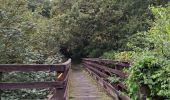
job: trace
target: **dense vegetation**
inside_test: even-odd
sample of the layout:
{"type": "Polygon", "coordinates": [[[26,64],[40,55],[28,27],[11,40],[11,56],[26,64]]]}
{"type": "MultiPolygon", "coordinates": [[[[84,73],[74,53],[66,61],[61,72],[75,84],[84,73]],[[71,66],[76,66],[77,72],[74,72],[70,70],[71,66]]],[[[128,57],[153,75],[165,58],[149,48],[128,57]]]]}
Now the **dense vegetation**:
{"type": "MultiPolygon", "coordinates": [[[[128,50],[121,52],[111,51],[106,53],[101,57],[112,59],[127,60],[131,62],[131,67],[125,70],[129,73],[129,77],[125,80],[123,81],[127,84],[128,90],[127,94],[133,99],[138,100],[142,95],[138,97],[136,96],[139,90],[140,86],[146,86],[150,91],[150,96],[148,96],[148,99],[153,97],[163,99],[169,99],[170,97],[170,78],[169,80],[170,74],[170,28],[169,23],[170,23],[169,19],[170,17],[169,15],[170,7],[168,4],[165,8],[160,6],[158,7],[152,7],[150,8],[155,16],[155,20],[152,25],[152,26],[149,30],[142,32],[140,32],[136,34],[129,37],[129,41],[127,43],[128,50]]],[[[112,77],[114,78],[110,78],[113,80],[117,79],[117,77],[112,77]]]]}
{"type": "MultiPolygon", "coordinates": [[[[170,17],[169,13],[170,9],[170,5],[168,5],[168,0],[0,0],[0,64],[27,63],[35,63],[39,64],[50,63],[55,63],[62,62],[64,58],[70,57],[77,60],[83,57],[100,57],[112,59],[128,60],[132,62],[130,69],[126,69],[130,75],[126,81],[128,89],[127,95],[134,99],[138,99],[133,95],[137,92],[138,88],[134,83],[141,78],[144,80],[139,82],[141,85],[144,84],[150,88],[151,92],[150,97],[155,96],[170,98],[170,67],[170,17]]],[[[0,73],[0,81],[34,81],[28,79],[32,78],[35,82],[40,79],[49,80],[54,79],[46,76],[54,76],[54,74],[38,73],[17,73],[0,73]],[[27,76],[26,79],[22,79],[22,75],[27,76]],[[20,80],[15,80],[13,76],[17,76],[15,78],[20,80]]],[[[25,98],[29,99],[38,97],[43,98],[46,96],[45,90],[40,90],[40,94],[35,90],[20,90],[10,91],[0,91],[1,97],[9,99],[21,99],[25,98]],[[24,94],[23,97],[16,97],[20,94],[24,94]],[[13,96],[9,96],[11,93],[13,96]]]]}
{"type": "MultiPolygon", "coordinates": [[[[52,19],[47,19],[49,18],[44,15],[43,17],[41,14],[45,8],[44,7],[50,2],[38,2],[36,3],[32,1],[20,0],[0,0],[0,63],[3,64],[12,64],[14,63],[23,64],[29,63],[27,64],[35,63],[39,64],[46,63],[56,63],[61,62],[62,58],[62,56],[59,51],[59,45],[57,41],[58,39],[57,34],[53,29],[53,24],[54,24],[52,19]],[[30,7],[30,11],[28,7],[32,4],[37,4],[36,11],[33,13],[30,7]]],[[[37,81],[41,79],[41,81],[46,80],[52,80],[53,78],[51,74],[41,72],[39,73],[17,73],[12,73],[1,73],[0,77],[1,81],[33,81],[37,81]]],[[[2,99],[10,99],[8,100],[17,99],[22,99],[41,98],[45,98],[43,97],[47,95],[46,94],[45,90],[40,90],[39,92],[35,90],[28,90],[22,89],[24,90],[4,91],[3,91],[2,95],[2,99]]]]}

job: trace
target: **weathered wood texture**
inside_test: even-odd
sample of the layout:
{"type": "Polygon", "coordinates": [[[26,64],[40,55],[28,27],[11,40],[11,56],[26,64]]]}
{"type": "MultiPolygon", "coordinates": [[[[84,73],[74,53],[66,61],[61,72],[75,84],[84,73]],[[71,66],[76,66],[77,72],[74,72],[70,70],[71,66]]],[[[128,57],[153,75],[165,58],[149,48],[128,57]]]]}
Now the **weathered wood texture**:
{"type": "Polygon", "coordinates": [[[83,60],[83,64],[88,72],[94,77],[107,92],[113,99],[114,100],[130,100],[128,96],[122,95],[121,90],[124,89],[125,89],[125,85],[123,83],[119,83],[114,85],[109,82],[109,80],[107,80],[107,78],[114,74],[114,75],[118,75],[116,76],[123,78],[129,77],[128,76],[128,74],[119,69],[123,69],[122,68],[123,67],[129,67],[129,62],[125,62],[124,60],[124,62],[112,60],[91,58],[86,58],[84,59],[83,60]],[[110,68],[106,65],[114,65],[114,67],[112,68],[110,68]],[[118,97],[115,97],[114,93],[116,93],[118,97]],[[122,67],[120,68],[117,67],[122,67]]]}
{"type": "Polygon", "coordinates": [[[68,69],[71,64],[71,59],[69,59],[69,60],[62,64],[0,64],[0,72],[10,72],[14,71],[27,72],[31,72],[31,71],[35,72],[40,71],[64,71],[68,69]]]}
{"type": "Polygon", "coordinates": [[[70,97],[69,100],[114,100],[112,99],[107,95],[103,91],[100,87],[96,85],[96,84],[93,80],[88,74],[89,73],[84,73],[84,70],[82,70],[81,65],[74,65],[74,67],[72,67],[71,83],[70,85],[71,87],[70,97]]]}
{"type": "Polygon", "coordinates": [[[100,63],[106,64],[110,65],[111,64],[123,67],[127,67],[131,64],[127,61],[122,61],[114,60],[106,59],[92,58],[84,58],[83,61],[95,62],[100,63]]]}
{"type": "Polygon", "coordinates": [[[69,74],[69,71],[71,67],[71,59],[70,59],[64,63],[60,64],[27,64],[0,64],[0,72],[14,72],[12,71],[19,72],[32,72],[43,71],[47,71],[61,73],[59,77],[58,75],[56,81],[52,82],[17,82],[13,83],[9,82],[0,82],[0,89],[16,89],[27,88],[31,89],[35,88],[39,89],[44,88],[53,88],[51,92],[50,90],[51,96],[47,99],[52,100],[66,100],[67,98],[67,86],[69,74]]]}
{"type": "MultiPolygon", "coordinates": [[[[128,73],[126,73],[122,70],[126,67],[127,68],[131,67],[130,66],[130,62],[126,61],[120,61],[104,59],[94,58],[84,58],[83,61],[83,63],[89,73],[94,76],[97,81],[105,88],[106,88],[106,90],[111,96],[110,90],[114,91],[118,96],[120,100],[129,100],[131,99],[127,96],[122,94],[121,92],[127,92],[127,88],[125,83],[123,81],[117,82],[115,82],[111,83],[108,79],[108,77],[111,77],[113,75],[118,76],[116,77],[124,78],[124,79],[128,77],[128,73]]],[[[146,98],[150,96],[153,100],[161,100],[159,99],[163,97],[151,97],[151,91],[147,85],[139,85],[139,88],[136,94],[135,95],[139,97],[139,100],[146,100],[146,98]]],[[[138,83],[137,81],[136,83],[138,83]]]]}
{"type": "Polygon", "coordinates": [[[51,88],[62,88],[64,83],[65,82],[61,82],[58,81],[54,82],[18,82],[14,83],[4,82],[0,82],[0,89],[17,89],[26,88],[31,89],[36,88],[36,89],[51,88]]]}

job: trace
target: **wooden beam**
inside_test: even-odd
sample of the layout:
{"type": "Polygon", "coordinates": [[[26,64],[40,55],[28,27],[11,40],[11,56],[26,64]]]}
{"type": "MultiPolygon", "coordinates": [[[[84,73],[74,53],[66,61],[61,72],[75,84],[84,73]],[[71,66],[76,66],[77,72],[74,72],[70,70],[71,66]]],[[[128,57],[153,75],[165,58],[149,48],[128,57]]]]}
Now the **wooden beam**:
{"type": "Polygon", "coordinates": [[[71,59],[69,59],[69,60],[62,64],[0,64],[0,72],[10,72],[14,71],[25,72],[30,72],[35,71],[33,72],[42,71],[52,71],[50,72],[55,71],[64,71],[68,69],[71,64],[71,59]]]}
{"type": "Polygon", "coordinates": [[[83,62],[87,64],[95,67],[103,70],[107,72],[115,74],[119,76],[120,77],[125,78],[129,75],[127,74],[122,71],[115,69],[109,68],[109,67],[98,64],[97,64],[93,62],[85,61],[83,62]]]}
{"type": "Polygon", "coordinates": [[[65,68],[65,65],[53,65],[39,64],[28,64],[30,65],[22,64],[0,64],[0,72],[10,72],[14,71],[25,72],[30,72],[35,71],[33,72],[42,71],[64,71],[65,70],[64,66],[65,68]]]}
{"type": "Polygon", "coordinates": [[[104,78],[110,77],[108,75],[104,73],[93,67],[87,64],[83,63],[83,65],[90,69],[90,70],[104,78]]]}
{"type": "Polygon", "coordinates": [[[129,67],[130,65],[131,64],[127,61],[122,61],[114,60],[106,59],[92,58],[83,58],[84,61],[88,61],[102,63],[107,64],[111,64],[124,67],[129,67]]]}
{"type": "MultiPolygon", "coordinates": [[[[99,79],[99,81],[101,81],[102,82],[102,85],[105,85],[105,87],[107,87],[107,89],[105,89],[106,91],[113,98],[113,100],[117,100],[118,98],[117,97],[113,96],[113,94],[110,91],[114,91],[114,93],[116,93],[118,97],[120,97],[121,98],[121,100],[130,100],[130,98],[127,96],[122,94],[120,91],[119,91],[115,88],[109,83],[102,79],[102,77],[98,76],[97,74],[89,69],[87,67],[86,69],[89,72],[99,79]],[[109,90],[111,90],[109,91],[109,90]]],[[[101,85],[101,84],[100,85],[101,85]]],[[[102,87],[103,87],[103,86],[102,87]]]]}
{"type": "Polygon", "coordinates": [[[13,83],[9,82],[0,82],[0,89],[18,89],[27,88],[32,89],[36,88],[36,89],[51,88],[62,88],[64,84],[64,82],[60,81],[57,81],[53,82],[17,82],[13,83]]]}

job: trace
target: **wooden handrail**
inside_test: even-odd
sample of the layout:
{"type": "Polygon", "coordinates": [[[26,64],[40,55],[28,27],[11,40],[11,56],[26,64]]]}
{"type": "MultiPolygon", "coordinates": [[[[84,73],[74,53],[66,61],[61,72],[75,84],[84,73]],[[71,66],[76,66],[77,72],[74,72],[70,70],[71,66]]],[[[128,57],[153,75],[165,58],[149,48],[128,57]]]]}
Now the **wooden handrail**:
{"type": "Polygon", "coordinates": [[[123,69],[117,69],[117,67],[113,67],[113,68],[108,67],[109,65],[113,65],[123,67],[121,66],[126,67],[130,66],[128,62],[124,62],[123,60],[123,62],[114,60],[103,59],[95,58],[84,58],[83,60],[83,64],[86,68],[88,72],[94,76],[101,85],[107,92],[107,93],[111,95],[111,97],[115,100],[119,100],[119,99],[114,97],[112,93],[109,91],[114,91],[120,99],[121,100],[130,100],[130,98],[128,96],[124,95],[123,96],[120,90],[122,90],[117,87],[119,87],[123,89],[126,89],[126,86],[121,82],[117,83],[116,82],[113,86],[107,78],[112,76],[113,75],[117,75],[119,77],[123,78],[127,78],[128,76],[129,75],[121,70],[123,69]]]}
{"type": "Polygon", "coordinates": [[[71,59],[70,59],[65,62],[61,64],[0,64],[0,72],[14,72],[12,71],[19,72],[33,72],[44,71],[55,72],[60,73],[56,81],[52,82],[0,82],[0,89],[18,89],[27,88],[31,89],[35,88],[39,89],[46,88],[54,88],[55,92],[50,92],[53,93],[48,99],[50,100],[54,100],[55,97],[56,99],[57,100],[66,100],[66,94],[68,85],[67,84],[69,75],[69,71],[71,67],[71,59]],[[62,80],[61,78],[62,76],[62,80]],[[59,78],[61,79],[58,79],[59,78]]]}
{"type": "Polygon", "coordinates": [[[25,88],[29,89],[27,88],[31,89],[36,88],[37,89],[52,88],[60,88],[64,87],[62,85],[65,83],[60,81],[56,81],[54,82],[0,82],[0,89],[20,89],[25,88]]]}
{"type": "Polygon", "coordinates": [[[90,62],[84,61],[84,63],[85,63],[92,66],[99,68],[102,70],[103,70],[110,73],[115,74],[123,78],[127,77],[129,75],[119,70],[110,68],[106,66],[94,63],[95,62],[90,62]]]}
{"type": "Polygon", "coordinates": [[[107,59],[91,58],[83,58],[83,61],[98,62],[98,63],[111,64],[116,65],[124,67],[128,67],[130,64],[130,62],[126,61],[113,60],[107,59]]]}
{"type": "Polygon", "coordinates": [[[67,70],[69,65],[70,67],[71,61],[71,59],[69,59],[69,60],[62,64],[0,64],[0,72],[10,72],[15,71],[26,72],[30,72],[35,71],[33,72],[42,71],[52,71],[50,72],[55,71],[64,71],[66,67],[67,70]]]}

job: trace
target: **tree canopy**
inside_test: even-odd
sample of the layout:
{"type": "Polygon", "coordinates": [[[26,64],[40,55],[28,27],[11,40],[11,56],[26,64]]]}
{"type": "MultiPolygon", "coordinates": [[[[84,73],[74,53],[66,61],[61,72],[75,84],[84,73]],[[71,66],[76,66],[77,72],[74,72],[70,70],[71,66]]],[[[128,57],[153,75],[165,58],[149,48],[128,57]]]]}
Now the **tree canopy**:
{"type": "MultiPolygon", "coordinates": [[[[130,76],[126,82],[130,85],[126,86],[129,90],[127,94],[134,99],[139,99],[133,96],[138,87],[133,83],[142,77],[145,81],[141,81],[141,84],[147,84],[151,90],[151,95],[162,96],[168,98],[170,97],[169,89],[170,57],[170,17],[169,13],[170,9],[170,5],[167,0],[0,0],[0,63],[3,64],[49,64],[62,62],[67,58],[72,58],[76,60],[86,57],[100,57],[112,59],[129,60],[133,62],[132,66],[129,70],[130,76]],[[140,69],[144,69],[149,70],[146,72],[140,69]]],[[[0,81],[6,81],[15,76],[20,80],[23,80],[22,76],[28,76],[27,79],[33,76],[36,81],[40,77],[45,80],[51,80],[54,76],[53,74],[37,73],[28,74],[24,73],[12,73],[0,73],[0,81]],[[50,75],[52,78],[46,77],[50,75]]],[[[37,90],[29,90],[31,91],[23,90],[10,91],[0,91],[0,95],[4,98],[15,99],[19,99],[28,98],[30,93],[31,95],[30,100],[34,97],[37,98],[37,90]],[[14,95],[24,93],[23,97],[8,97],[10,93],[14,95]]],[[[40,90],[41,93],[39,94],[42,98],[46,95],[45,90],[40,90]]]]}

